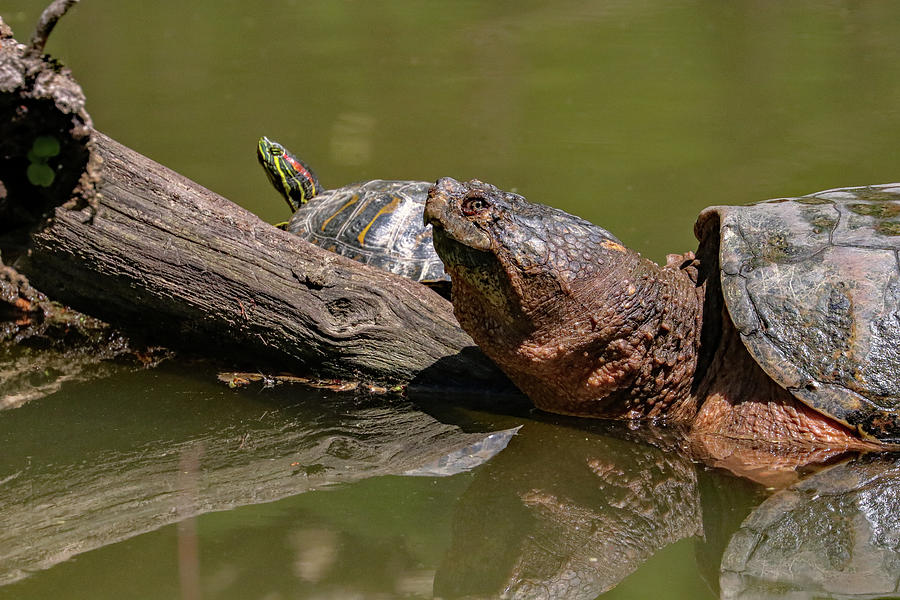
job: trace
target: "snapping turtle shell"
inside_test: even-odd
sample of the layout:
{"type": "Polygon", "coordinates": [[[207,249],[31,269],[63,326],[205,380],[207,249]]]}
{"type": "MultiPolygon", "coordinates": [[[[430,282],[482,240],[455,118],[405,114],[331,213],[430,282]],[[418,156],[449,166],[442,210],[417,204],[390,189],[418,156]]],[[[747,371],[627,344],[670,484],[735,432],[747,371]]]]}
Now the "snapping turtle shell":
{"type": "Polygon", "coordinates": [[[748,206],[717,206],[702,211],[697,224],[698,237],[718,234],[722,292],[731,318],[749,352],[769,376],[809,406],[867,435],[885,441],[900,442],[900,184],[829,190],[797,198],[774,199],[748,206]],[[720,222],[718,232],[707,224],[717,217],[720,222]]]}

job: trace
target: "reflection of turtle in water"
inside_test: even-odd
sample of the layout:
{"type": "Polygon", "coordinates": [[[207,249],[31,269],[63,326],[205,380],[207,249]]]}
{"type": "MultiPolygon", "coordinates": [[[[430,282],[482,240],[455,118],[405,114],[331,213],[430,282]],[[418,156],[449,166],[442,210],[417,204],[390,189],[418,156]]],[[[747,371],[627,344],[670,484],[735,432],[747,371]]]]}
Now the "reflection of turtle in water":
{"type": "Polygon", "coordinates": [[[312,170],[279,143],[262,136],[258,142],[257,156],[272,184],[282,194],[294,213],[286,229],[308,241],[337,253],[429,285],[442,292],[449,286],[449,279],[433,247],[431,229],[423,224],[422,213],[430,184],[426,182],[376,180],[352,184],[332,190],[323,190],[312,170]]]}
{"type": "Polygon", "coordinates": [[[893,455],[872,455],[839,464],[797,483],[766,500],[746,518],[738,531],[732,535],[722,558],[720,581],[723,597],[734,598],[788,597],[843,598],[895,598],[900,596],[900,458],[893,455]]]}
{"type": "Polygon", "coordinates": [[[700,574],[726,598],[813,597],[897,597],[900,558],[900,459],[890,455],[868,455],[828,467],[773,494],[760,487],[713,470],[698,468],[664,438],[653,439],[654,446],[627,439],[650,431],[632,432],[611,422],[574,427],[529,421],[505,450],[480,469],[455,510],[452,544],[435,578],[434,594],[446,598],[541,598],[592,599],[616,586],[660,550],[672,544],[693,545],[700,574]]]}
{"type": "Polygon", "coordinates": [[[597,431],[539,422],[527,422],[506,449],[479,470],[454,511],[452,544],[436,574],[433,595],[444,598],[490,598],[591,600],[614,587],[661,548],[702,532],[696,467],[684,455],[606,435],[606,424],[598,423],[597,431]]]}
{"type": "Polygon", "coordinates": [[[478,181],[463,183],[445,177],[434,185],[425,209],[425,220],[433,224],[436,247],[453,279],[453,306],[460,323],[478,344],[541,409],[575,415],[632,419],[662,419],[690,424],[695,434],[833,448],[875,448],[900,439],[900,184],[835,190],[794,199],[781,199],[744,207],[712,207],[702,212],[695,228],[700,244],[697,254],[671,255],[663,268],[624,247],[611,233],[586,221],[478,181]]]}

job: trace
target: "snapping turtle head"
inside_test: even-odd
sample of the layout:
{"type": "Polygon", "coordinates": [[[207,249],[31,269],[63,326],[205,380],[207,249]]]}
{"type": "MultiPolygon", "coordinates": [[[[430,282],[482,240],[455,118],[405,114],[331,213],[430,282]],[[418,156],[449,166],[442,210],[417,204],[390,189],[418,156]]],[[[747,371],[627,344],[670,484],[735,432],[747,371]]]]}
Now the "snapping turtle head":
{"type": "Polygon", "coordinates": [[[452,299],[457,320],[472,338],[541,409],[568,414],[635,418],[655,415],[686,398],[693,372],[698,304],[693,282],[673,269],[664,270],[625,247],[606,230],[555,208],[529,202],[520,196],[476,180],[464,183],[445,177],[430,188],[424,219],[434,227],[434,245],[452,279],[452,299]],[[688,348],[681,360],[671,360],[665,347],[657,354],[652,341],[656,339],[683,340],[688,348]],[[677,306],[685,318],[670,327],[664,297],[679,299],[677,306]],[[670,332],[658,335],[660,326],[670,332]]]}
{"type": "Polygon", "coordinates": [[[618,240],[604,229],[555,208],[529,202],[522,197],[477,180],[462,182],[442,177],[430,189],[425,211],[425,222],[433,225],[435,247],[452,279],[454,310],[464,329],[490,354],[512,352],[541,329],[560,327],[568,320],[572,300],[583,293],[590,294],[597,277],[609,269],[615,258],[627,252],[618,240]]]}
{"type": "Polygon", "coordinates": [[[518,319],[523,314],[537,319],[537,310],[552,298],[573,292],[581,280],[592,279],[608,265],[602,258],[611,252],[617,254],[626,251],[620,242],[607,231],[584,220],[554,208],[529,202],[519,195],[501,190],[490,184],[475,180],[463,183],[445,176],[430,189],[425,211],[425,222],[433,225],[435,248],[453,277],[453,283],[483,296],[483,300],[497,309],[513,311],[518,319]]]}

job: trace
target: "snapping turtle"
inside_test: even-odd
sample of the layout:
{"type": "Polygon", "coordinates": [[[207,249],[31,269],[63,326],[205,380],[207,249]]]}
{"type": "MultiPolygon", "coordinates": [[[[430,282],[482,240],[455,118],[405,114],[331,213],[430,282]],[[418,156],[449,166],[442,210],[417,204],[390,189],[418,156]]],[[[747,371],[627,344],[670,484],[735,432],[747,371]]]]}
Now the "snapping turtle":
{"type": "Polygon", "coordinates": [[[900,184],[832,190],[793,199],[781,199],[740,207],[714,206],[702,212],[694,229],[700,242],[697,254],[671,255],[663,268],[630,250],[608,231],[577,217],[476,180],[464,183],[444,177],[430,190],[424,219],[434,227],[434,244],[452,278],[454,310],[462,326],[539,408],[566,414],[612,418],[665,420],[690,424],[693,432],[740,439],[836,448],[875,448],[900,440],[900,184]]]}
{"type": "Polygon", "coordinates": [[[323,190],[311,168],[280,144],[263,136],[258,140],[257,157],[271,183],[282,195],[294,213],[285,229],[312,243],[337,253],[423,283],[444,294],[448,293],[449,279],[433,247],[430,228],[424,225],[421,217],[430,182],[375,180],[357,183],[330,190],[323,190]]]}

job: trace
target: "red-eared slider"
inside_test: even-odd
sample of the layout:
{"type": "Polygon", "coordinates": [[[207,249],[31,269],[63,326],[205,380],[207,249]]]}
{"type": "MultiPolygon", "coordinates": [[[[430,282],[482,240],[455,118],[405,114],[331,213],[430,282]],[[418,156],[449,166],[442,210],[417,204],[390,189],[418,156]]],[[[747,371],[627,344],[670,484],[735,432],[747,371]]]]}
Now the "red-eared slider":
{"type": "Polygon", "coordinates": [[[444,177],[431,190],[424,216],[433,226],[436,247],[453,279],[453,305],[462,326],[539,408],[568,414],[627,419],[647,418],[690,423],[694,433],[832,448],[866,448],[900,440],[900,184],[832,190],[793,199],[780,199],[742,207],[711,207],[702,212],[695,228],[700,244],[697,254],[671,255],[663,268],[628,249],[609,232],[586,221],[478,181],[463,183],[444,177]]]}
{"type": "Polygon", "coordinates": [[[449,278],[433,248],[431,227],[424,225],[422,219],[424,204],[430,184],[426,182],[375,180],[352,184],[332,190],[322,190],[317,178],[309,167],[278,143],[263,137],[258,142],[258,159],[275,188],[282,194],[294,213],[286,229],[315,244],[337,253],[432,286],[440,291],[449,285],[449,278]]]}

